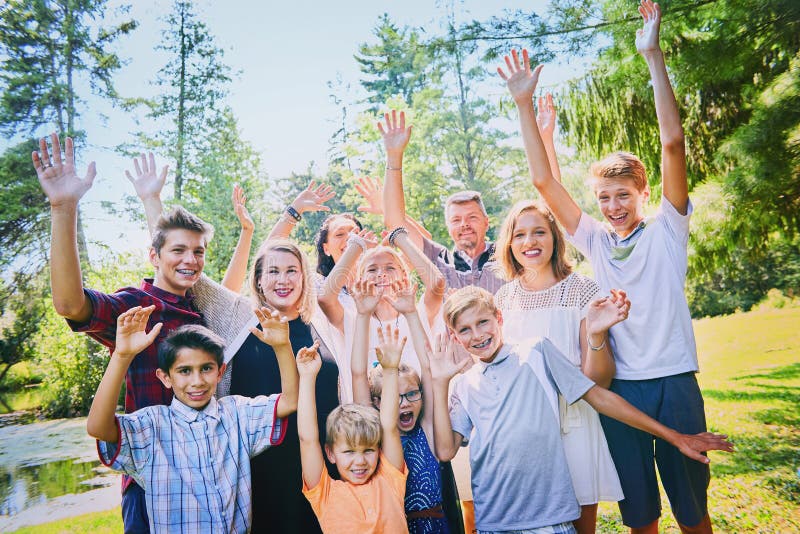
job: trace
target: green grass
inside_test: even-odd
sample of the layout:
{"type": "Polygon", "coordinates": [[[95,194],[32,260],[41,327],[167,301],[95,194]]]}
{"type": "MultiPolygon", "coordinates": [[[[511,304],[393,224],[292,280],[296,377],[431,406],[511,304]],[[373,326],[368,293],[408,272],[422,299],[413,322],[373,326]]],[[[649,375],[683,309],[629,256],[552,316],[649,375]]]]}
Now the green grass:
{"type": "MultiPolygon", "coordinates": [[[[734,454],[711,452],[712,479],[709,491],[710,514],[717,533],[777,533],[800,532],[800,478],[797,473],[800,463],[800,307],[771,309],[695,321],[701,371],[699,381],[705,398],[707,419],[710,430],[728,435],[737,446],[734,454]]],[[[20,530],[16,533],[89,533],[122,532],[119,507],[112,511],[87,515],[20,530]]],[[[602,503],[598,516],[598,532],[625,532],[614,504],[602,503]]],[[[668,501],[662,497],[663,512],[660,531],[664,533],[680,532],[669,511],[668,501]]]]}

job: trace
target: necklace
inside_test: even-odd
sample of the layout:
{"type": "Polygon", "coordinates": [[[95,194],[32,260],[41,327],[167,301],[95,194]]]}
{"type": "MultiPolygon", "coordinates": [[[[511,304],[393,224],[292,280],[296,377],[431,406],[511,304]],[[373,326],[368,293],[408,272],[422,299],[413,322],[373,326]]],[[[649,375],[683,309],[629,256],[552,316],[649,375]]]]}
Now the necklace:
{"type": "MultiPolygon", "coordinates": [[[[382,331],[384,326],[384,325],[377,313],[377,311],[373,312],[373,317],[379,322],[380,328],[382,331]]],[[[395,320],[395,329],[399,329],[399,321],[400,315],[399,312],[395,320]]]]}

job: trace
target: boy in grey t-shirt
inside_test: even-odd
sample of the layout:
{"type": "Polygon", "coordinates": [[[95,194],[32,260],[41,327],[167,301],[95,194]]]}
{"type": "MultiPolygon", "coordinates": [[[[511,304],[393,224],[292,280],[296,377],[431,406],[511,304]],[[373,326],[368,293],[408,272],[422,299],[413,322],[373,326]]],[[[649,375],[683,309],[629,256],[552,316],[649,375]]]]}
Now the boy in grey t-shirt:
{"type": "MultiPolygon", "coordinates": [[[[705,463],[710,460],[700,453],[709,450],[733,450],[725,436],[703,433],[692,436],[678,433],[645,415],[618,396],[595,385],[568,361],[548,339],[540,339],[512,348],[502,342],[502,316],[496,308],[491,293],[476,287],[469,287],[456,291],[444,304],[444,317],[451,334],[449,341],[440,336],[430,360],[434,384],[433,410],[436,454],[442,462],[452,459],[460,446],[469,444],[476,526],[481,533],[548,528],[547,532],[574,532],[571,522],[579,517],[580,511],[572,486],[561,441],[558,408],[558,394],[571,404],[582,398],[599,412],[650,433],[674,445],[689,458],[705,463]],[[473,357],[475,365],[455,379],[448,408],[448,387],[451,379],[466,366],[467,361],[457,362],[453,350],[454,337],[473,357]]],[[[618,321],[611,310],[587,315],[587,324],[594,321],[598,325],[618,321]]]]}

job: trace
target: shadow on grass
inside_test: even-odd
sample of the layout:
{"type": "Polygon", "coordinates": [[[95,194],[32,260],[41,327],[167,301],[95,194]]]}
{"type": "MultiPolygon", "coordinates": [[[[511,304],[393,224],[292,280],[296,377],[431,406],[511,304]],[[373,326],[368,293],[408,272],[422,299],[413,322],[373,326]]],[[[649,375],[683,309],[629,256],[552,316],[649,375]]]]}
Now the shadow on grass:
{"type": "Polygon", "coordinates": [[[703,397],[725,402],[769,402],[780,401],[789,403],[795,406],[800,406],[800,388],[784,386],[774,386],[753,384],[764,391],[742,391],[706,389],[702,390],[703,397]]]}
{"type": "Polygon", "coordinates": [[[732,378],[732,380],[764,379],[773,380],[786,380],[800,378],[800,363],[794,363],[789,365],[772,369],[772,370],[760,373],[744,375],[732,378]]]}

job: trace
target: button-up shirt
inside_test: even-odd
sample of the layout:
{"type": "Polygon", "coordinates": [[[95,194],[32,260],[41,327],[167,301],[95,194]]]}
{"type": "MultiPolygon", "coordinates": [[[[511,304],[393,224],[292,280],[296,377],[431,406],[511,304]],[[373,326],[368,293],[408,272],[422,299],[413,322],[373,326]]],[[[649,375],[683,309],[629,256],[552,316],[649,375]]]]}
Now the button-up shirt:
{"type": "Polygon", "coordinates": [[[469,264],[464,258],[464,253],[459,251],[455,252],[448,251],[444,246],[429,239],[423,238],[423,252],[430,261],[434,263],[445,278],[447,287],[457,289],[472,285],[480,287],[494,294],[507,282],[501,278],[494,261],[490,261],[495,248],[493,243],[488,243],[483,253],[476,260],[472,260],[469,264]]]}
{"type": "Polygon", "coordinates": [[[108,466],[126,473],[145,489],[145,496],[151,531],[175,533],[220,532],[247,532],[252,522],[250,458],[283,440],[286,420],[277,418],[276,411],[279,394],[250,398],[233,395],[217,400],[213,398],[202,410],[190,408],[175,398],[169,406],[150,406],[134,413],[117,416],[118,438],[116,443],[98,441],[98,451],[101,461],[108,466]]]}

